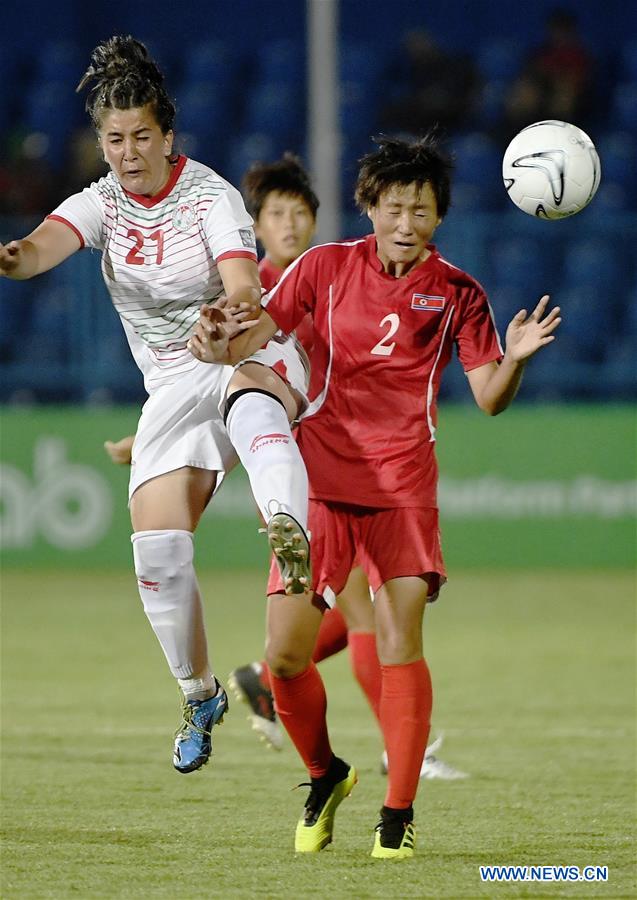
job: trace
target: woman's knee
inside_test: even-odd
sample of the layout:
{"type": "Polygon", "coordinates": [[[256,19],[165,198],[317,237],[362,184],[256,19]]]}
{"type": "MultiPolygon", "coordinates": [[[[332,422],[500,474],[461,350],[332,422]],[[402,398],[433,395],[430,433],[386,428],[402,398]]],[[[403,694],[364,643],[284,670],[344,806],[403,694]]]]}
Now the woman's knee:
{"type": "Polygon", "coordinates": [[[376,636],[378,658],[382,664],[387,665],[407,664],[420,658],[423,652],[422,639],[422,633],[420,628],[402,629],[398,627],[377,627],[376,636]]]}
{"type": "Polygon", "coordinates": [[[267,647],[265,655],[266,661],[271,672],[275,677],[285,679],[290,679],[304,671],[311,662],[311,656],[291,650],[273,648],[267,647]]]}
{"type": "Polygon", "coordinates": [[[271,671],[276,677],[289,679],[304,671],[310,663],[322,617],[321,613],[309,600],[305,600],[298,596],[293,597],[281,594],[272,594],[268,599],[265,658],[271,671]]]}
{"type": "Polygon", "coordinates": [[[235,371],[229,383],[227,393],[228,398],[237,391],[255,389],[265,391],[273,395],[283,404],[289,420],[292,421],[297,417],[299,408],[299,400],[292,389],[274,370],[260,363],[246,363],[235,371]]]}

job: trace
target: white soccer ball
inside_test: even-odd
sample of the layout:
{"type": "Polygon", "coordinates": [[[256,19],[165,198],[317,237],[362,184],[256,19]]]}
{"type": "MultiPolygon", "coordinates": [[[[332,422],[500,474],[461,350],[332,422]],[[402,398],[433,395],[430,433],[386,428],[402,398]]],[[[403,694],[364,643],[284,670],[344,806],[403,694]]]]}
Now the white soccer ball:
{"type": "Polygon", "coordinates": [[[527,214],[541,218],[558,219],[570,216],[585,208],[594,196],[600,183],[601,168],[599,158],[592,141],[584,131],[569,123],[557,120],[546,120],[529,125],[517,134],[508,146],[504,155],[502,169],[504,184],[513,203],[527,214]]]}

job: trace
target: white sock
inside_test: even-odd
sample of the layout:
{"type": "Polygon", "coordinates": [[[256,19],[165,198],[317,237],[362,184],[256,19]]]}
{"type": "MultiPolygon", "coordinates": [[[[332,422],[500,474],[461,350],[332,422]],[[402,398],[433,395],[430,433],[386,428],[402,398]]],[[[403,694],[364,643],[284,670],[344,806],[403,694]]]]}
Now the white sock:
{"type": "Polygon", "coordinates": [[[173,675],[177,678],[187,679],[210,672],[207,654],[207,646],[201,600],[193,563],[194,552],[192,534],[181,530],[138,531],[131,536],[139,591],[146,615],[161,645],[173,675]]]}
{"type": "Polygon", "coordinates": [[[231,408],[226,421],[226,428],[231,441],[248,475],[255,500],[266,522],[279,510],[289,513],[307,530],[308,499],[308,480],[304,462],[292,434],[285,409],[277,399],[264,393],[250,391],[237,398],[231,408]]]}
{"type": "Polygon", "coordinates": [[[214,696],[222,688],[208,667],[204,672],[199,674],[199,676],[190,678],[178,678],[178,684],[187,700],[205,700],[214,696]]]}

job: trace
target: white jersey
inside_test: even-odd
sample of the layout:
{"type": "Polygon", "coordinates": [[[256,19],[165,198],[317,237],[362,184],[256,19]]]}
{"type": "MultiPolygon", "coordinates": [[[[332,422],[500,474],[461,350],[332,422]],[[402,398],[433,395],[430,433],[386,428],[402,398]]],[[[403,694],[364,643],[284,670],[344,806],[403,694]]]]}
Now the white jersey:
{"type": "Polygon", "coordinates": [[[217,265],[220,260],[236,257],[256,258],[256,244],[251,219],[237,190],[212,169],[180,155],[164,189],[156,196],[149,198],[126,191],[112,172],[57,207],[50,217],[67,225],[76,233],[82,245],[102,250],[102,272],[115,307],[121,318],[134,357],[143,374],[148,392],[164,381],[191,370],[196,361],[185,346],[198,320],[201,304],[215,299],[224,292],[217,265]]]}

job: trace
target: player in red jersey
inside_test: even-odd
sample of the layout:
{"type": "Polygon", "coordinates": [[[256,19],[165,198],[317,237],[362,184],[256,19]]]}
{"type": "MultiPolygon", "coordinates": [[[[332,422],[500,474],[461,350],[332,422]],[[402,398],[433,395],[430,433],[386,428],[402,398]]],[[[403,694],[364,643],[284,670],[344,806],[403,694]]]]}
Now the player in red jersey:
{"type": "Polygon", "coordinates": [[[549,297],[544,295],[530,315],[523,309],[509,322],[503,351],[483,289],[474,279],[442,258],[430,242],[450,203],[449,164],[430,136],[413,143],[385,138],[362,160],[356,188],[356,200],[372,221],[373,234],[361,240],[313,247],[291,265],[265,301],[257,325],[229,342],[224,330],[210,321],[205,309],[189,345],[198,358],[210,361],[239,359],[280,328],[288,333],[309,313],[314,324],[310,405],[296,433],[309,473],[314,594],[286,598],[276,570],[272,569],[269,586],[267,654],[278,713],[309,771],[312,787],[296,832],[296,851],[318,851],[331,842],[335,810],[357,781],[354,769],[332,753],[327,730],[325,690],[311,657],[323,605],[331,603],[344,584],[356,554],[374,590],[377,643],[382,675],[380,717],[389,758],[388,788],[372,852],[375,858],[407,858],[414,853],[413,803],[429,725],[432,702],[431,680],[422,649],[422,621],[426,601],[435,599],[445,574],[438,532],[437,467],[434,450],[437,417],[436,400],[441,376],[455,345],[477,405],[490,416],[504,411],[516,396],[527,359],[552,341],[560,320],[558,307],[546,313],[549,297]]]}
{"type": "MultiPolygon", "coordinates": [[[[242,184],[242,191],[248,210],[255,222],[255,233],[266,252],[259,264],[259,274],[263,290],[270,291],[280,279],[286,268],[308,249],[315,230],[318,201],[305,170],[293,155],[286,153],[282,159],[272,163],[256,163],[247,171],[242,184]]],[[[323,616],[313,654],[313,661],[317,663],[348,647],[353,672],[368,700],[373,713],[378,718],[380,695],[380,668],[376,649],[374,617],[368,582],[362,569],[357,565],[350,574],[338,600],[346,610],[347,622],[337,604],[323,616]]],[[[248,704],[253,728],[269,745],[277,749],[282,748],[282,734],[278,724],[270,686],[269,668],[264,660],[240,667],[231,673],[229,683],[240,700],[248,704]]],[[[465,774],[450,766],[436,756],[440,738],[426,750],[420,777],[451,779],[462,778],[465,774]]],[[[309,316],[294,330],[307,353],[311,352],[313,327],[309,316]]],[[[386,752],[381,765],[386,771],[386,752]]]]}
{"type": "Polygon", "coordinates": [[[445,575],[438,530],[437,465],[435,457],[436,401],[441,375],[455,345],[477,405],[490,416],[502,412],[514,399],[528,358],[552,341],[560,320],[558,307],[546,314],[549,296],[543,296],[531,314],[521,309],[506,329],[506,351],[502,350],[486,295],[474,279],[442,258],[430,241],[448,209],[450,197],[449,164],[430,136],[414,143],[382,138],[377,149],[362,160],[356,188],[356,200],[372,221],[373,234],[364,239],[313,247],[291,265],[266,299],[257,325],[231,341],[204,311],[189,346],[201,360],[237,360],[279,329],[289,333],[309,313],[314,325],[310,405],[296,432],[310,478],[313,589],[304,599],[285,597],[276,568],[270,570],[267,653],[278,712],[311,776],[311,790],[296,831],[296,851],[319,851],[331,841],[335,810],[357,781],[354,769],[333,754],[327,733],[325,689],[311,658],[323,604],[330,605],[344,584],[355,556],[360,560],[374,592],[377,642],[382,678],[380,717],[389,759],[388,787],[371,854],[376,858],[408,858],[414,853],[413,804],[430,721],[432,694],[430,675],[422,651],[422,623],[425,603],[435,599],[445,575]]]}
{"type": "Polygon", "coordinates": [[[313,247],[291,265],[264,302],[258,325],[230,342],[204,311],[190,344],[196,356],[211,361],[239,359],[278,329],[289,332],[309,313],[314,329],[309,407],[296,432],[310,478],[313,589],[302,601],[285,596],[276,569],[270,571],[267,652],[277,710],[313,780],[303,816],[297,825],[295,847],[299,852],[318,851],[331,842],[335,809],[357,781],[355,770],[332,753],[327,730],[325,691],[311,656],[323,604],[332,605],[357,555],[374,591],[377,642],[382,678],[380,717],[389,760],[388,788],[371,855],[377,858],[407,858],[414,853],[413,803],[428,732],[432,702],[431,680],[422,650],[422,621],[426,601],[435,599],[445,574],[438,532],[437,465],[435,457],[436,399],[442,371],[456,348],[478,407],[493,416],[506,409],[516,395],[527,359],[552,340],[560,321],[558,307],[545,314],[549,296],[543,296],[530,316],[522,309],[507,327],[505,352],[501,346],[486,296],[477,281],[443,259],[430,242],[450,203],[449,165],[430,136],[414,143],[381,138],[378,149],[363,159],[357,183],[356,200],[372,221],[373,234],[361,240],[313,247]]]}

